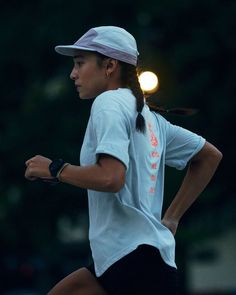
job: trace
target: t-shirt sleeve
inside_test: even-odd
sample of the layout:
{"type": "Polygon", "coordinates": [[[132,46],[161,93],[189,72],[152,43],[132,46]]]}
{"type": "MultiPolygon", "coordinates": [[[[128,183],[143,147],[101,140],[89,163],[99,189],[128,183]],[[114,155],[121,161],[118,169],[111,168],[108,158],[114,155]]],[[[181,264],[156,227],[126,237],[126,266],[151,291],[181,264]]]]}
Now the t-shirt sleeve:
{"type": "Polygon", "coordinates": [[[188,130],[178,126],[172,124],[167,121],[166,130],[166,152],[165,157],[166,165],[173,167],[179,170],[184,169],[191,158],[201,150],[204,145],[206,141],[204,138],[188,130]]]}
{"type": "Polygon", "coordinates": [[[112,156],[120,160],[126,167],[128,170],[129,160],[128,150],[130,141],[129,139],[128,124],[127,120],[122,112],[117,111],[109,109],[110,110],[101,110],[97,113],[94,114],[92,119],[93,125],[94,135],[96,139],[97,145],[95,153],[97,158],[99,154],[107,154],[112,156]]]}

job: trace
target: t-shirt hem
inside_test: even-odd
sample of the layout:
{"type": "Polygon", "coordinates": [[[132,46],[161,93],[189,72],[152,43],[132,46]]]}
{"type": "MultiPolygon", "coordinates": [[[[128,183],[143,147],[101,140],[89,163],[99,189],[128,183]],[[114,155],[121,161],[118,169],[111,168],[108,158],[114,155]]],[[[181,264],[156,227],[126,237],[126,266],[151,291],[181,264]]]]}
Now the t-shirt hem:
{"type": "Polygon", "coordinates": [[[101,267],[97,268],[95,262],[94,263],[96,276],[99,277],[111,266],[119,260],[133,251],[140,245],[145,244],[153,246],[157,248],[160,252],[160,254],[162,258],[165,263],[172,267],[177,268],[177,267],[174,261],[172,262],[169,261],[169,260],[164,253],[164,251],[159,248],[161,248],[156,242],[146,241],[141,241],[143,242],[136,243],[131,246],[130,246],[124,250],[120,251],[119,254],[114,255],[113,257],[109,259],[110,261],[103,264],[101,267]]]}
{"type": "Polygon", "coordinates": [[[203,137],[200,137],[199,141],[196,148],[194,150],[184,164],[176,168],[179,170],[183,170],[186,166],[187,164],[191,159],[191,158],[197,154],[202,148],[204,145],[206,141],[203,137]]]}
{"type": "Polygon", "coordinates": [[[123,153],[118,153],[115,151],[105,148],[100,147],[96,149],[96,156],[98,156],[98,154],[107,154],[112,156],[118,159],[119,160],[125,165],[126,169],[128,169],[128,160],[124,158],[125,157],[121,154],[123,153]]]}

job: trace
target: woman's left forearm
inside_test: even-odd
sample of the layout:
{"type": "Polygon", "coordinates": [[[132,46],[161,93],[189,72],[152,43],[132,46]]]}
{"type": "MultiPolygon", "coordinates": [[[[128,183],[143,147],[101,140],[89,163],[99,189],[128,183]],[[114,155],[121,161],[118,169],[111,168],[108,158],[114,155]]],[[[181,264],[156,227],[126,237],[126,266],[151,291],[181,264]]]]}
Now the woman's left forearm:
{"type": "Polygon", "coordinates": [[[222,157],[222,154],[214,146],[209,143],[206,143],[202,150],[193,158],[189,165],[187,172],[180,188],[172,202],[169,207],[166,211],[164,215],[163,220],[167,220],[172,221],[178,223],[181,218],[186,211],[190,207],[205,188],[213,176],[222,157]]]}

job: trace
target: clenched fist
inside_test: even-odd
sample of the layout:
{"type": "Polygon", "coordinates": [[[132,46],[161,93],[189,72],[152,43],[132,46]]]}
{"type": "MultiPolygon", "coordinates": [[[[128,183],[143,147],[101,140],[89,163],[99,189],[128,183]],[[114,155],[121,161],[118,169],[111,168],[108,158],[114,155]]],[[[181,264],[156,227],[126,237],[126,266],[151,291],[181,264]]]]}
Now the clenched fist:
{"type": "Polygon", "coordinates": [[[49,181],[53,179],[53,178],[50,173],[49,168],[49,166],[52,161],[48,158],[44,157],[40,155],[37,155],[32,158],[28,160],[25,162],[26,166],[25,176],[27,179],[32,181],[37,179],[41,179],[46,181],[49,180],[49,181]]]}

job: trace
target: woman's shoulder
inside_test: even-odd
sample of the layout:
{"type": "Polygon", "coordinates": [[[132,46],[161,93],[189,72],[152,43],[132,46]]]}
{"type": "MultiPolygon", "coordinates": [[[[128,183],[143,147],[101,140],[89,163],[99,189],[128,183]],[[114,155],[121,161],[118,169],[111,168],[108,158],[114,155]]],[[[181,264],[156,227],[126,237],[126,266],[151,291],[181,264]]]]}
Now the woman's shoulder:
{"type": "Polygon", "coordinates": [[[149,107],[147,106],[149,105],[144,106],[148,109],[151,114],[152,117],[154,121],[156,121],[159,126],[165,126],[171,123],[164,117],[159,113],[158,112],[150,111],[149,107]]]}
{"type": "Polygon", "coordinates": [[[126,96],[127,97],[133,96],[133,95],[131,90],[127,88],[117,88],[119,89],[109,90],[108,90],[102,93],[96,97],[95,102],[100,102],[100,101],[104,102],[107,100],[117,102],[122,102],[123,98],[124,100],[126,96]]]}
{"type": "Polygon", "coordinates": [[[119,88],[115,90],[109,90],[104,92],[97,96],[93,103],[92,107],[92,111],[96,111],[97,112],[101,110],[106,110],[123,111],[129,108],[133,108],[134,100],[132,92],[129,89],[125,88],[119,88]]]}

